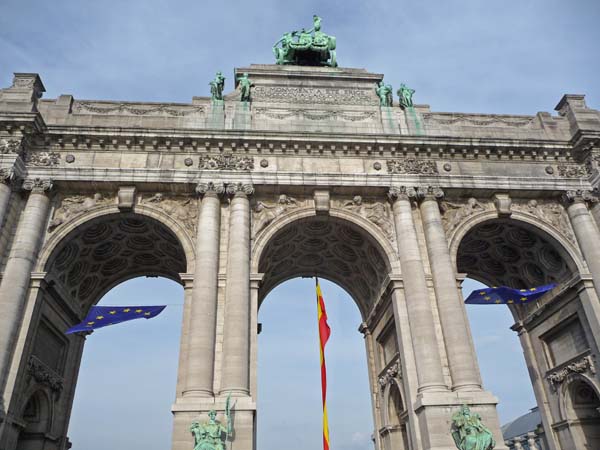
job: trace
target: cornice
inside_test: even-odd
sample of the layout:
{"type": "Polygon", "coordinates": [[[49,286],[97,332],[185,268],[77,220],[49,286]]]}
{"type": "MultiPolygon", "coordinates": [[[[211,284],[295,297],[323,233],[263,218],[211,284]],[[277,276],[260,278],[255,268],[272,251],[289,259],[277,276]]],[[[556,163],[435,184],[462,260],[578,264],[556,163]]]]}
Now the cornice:
{"type": "Polygon", "coordinates": [[[549,161],[571,161],[573,146],[567,141],[550,140],[482,139],[446,137],[408,136],[377,134],[354,135],[327,133],[303,133],[207,130],[177,129],[158,129],[75,127],[50,126],[45,133],[38,136],[34,144],[39,151],[154,151],[195,153],[217,151],[247,153],[257,155],[265,154],[298,155],[366,156],[375,155],[392,157],[396,156],[409,157],[470,159],[549,161]]]}

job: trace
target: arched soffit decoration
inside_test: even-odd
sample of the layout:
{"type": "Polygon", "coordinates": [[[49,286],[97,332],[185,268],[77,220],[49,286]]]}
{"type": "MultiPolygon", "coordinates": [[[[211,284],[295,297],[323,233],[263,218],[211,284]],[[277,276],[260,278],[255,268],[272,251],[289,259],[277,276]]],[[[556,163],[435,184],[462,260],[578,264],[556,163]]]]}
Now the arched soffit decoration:
{"type": "Polygon", "coordinates": [[[72,298],[84,312],[114,286],[126,280],[139,276],[162,276],[180,282],[180,273],[187,272],[187,252],[177,235],[164,223],[149,215],[130,212],[100,215],[76,224],[56,242],[48,243],[43,269],[47,274],[46,278],[59,284],[72,298]]]}
{"type": "Polygon", "coordinates": [[[571,246],[562,237],[535,224],[522,220],[500,218],[480,217],[479,220],[474,220],[459,233],[455,234],[451,242],[451,247],[458,272],[489,285],[504,285],[516,288],[524,288],[566,280],[581,269],[571,246]]]}
{"type": "Polygon", "coordinates": [[[357,304],[363,318],[381,290],[396,260],[390,245],[380,243],[381,236],[375,236],[374,231],[363,225],[361,221],[346,213],[331,211],[329,216],[315,216],[314,210],[295,211],[275,221],[259,235],[255,245],[253,257],[253,271],[265,274],[259,293],[259,305],[269,292],[279,284],[289,279],[300,276],[319,276],[337,283],[351,295],[357,304]]]}

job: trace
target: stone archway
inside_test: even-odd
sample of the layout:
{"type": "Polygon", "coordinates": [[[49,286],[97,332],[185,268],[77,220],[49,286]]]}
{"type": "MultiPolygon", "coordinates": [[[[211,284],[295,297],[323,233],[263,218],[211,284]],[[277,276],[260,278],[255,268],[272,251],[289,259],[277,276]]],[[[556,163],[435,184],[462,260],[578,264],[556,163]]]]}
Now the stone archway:
{"type": "Polygon", "coordinates": [[[594,345],[590,326],[585,317],[587,295],[594,295],[588,284],[586,295],[581,276],[585,266],[581,262],[579,255],[572,251],[568,234],[557,232],[550,224],[516,213],[515,217],[493,218],[485,213],[475,216],[464,222],[454,237],[452,245],[458,272],[491,286],[503,285],[519,289],[524,289],[554,282],[558,287],[537,302],[521,305],[517,302],[508,306],[516,323],[512,327],[519,335],[546,435],[552,448],[560,448],[560,435],[553,432],[561,421],[559,387],[566,367],[573,363],[583,372],[587,371],[585,355],[594,345]],[[563,343],[568,341],[572,343],[565,347],[563,343]]]}
{"type": "Polygon", "coordinates": [[[93,305],[115,285],[132,278],[142,276],[162,276],[184,284],[180,276],[188,271],[189,254],[176,232],[159,219],[160,213],[144,214],[133,212],[115,212],[106,209],[92,211],[88,214],[62,224],[50,238],[42,252],[43,276],[32,293],[31,313],[26,332],[28,337],[23,350],[27,362],[15,384],[12,408],[21,409],[33,418],[25,420],[27,424],[22,431],[15,426],[12,439],[27,450],[36,450],[52,445],[66,446],[66,436],[85,338],[81,335],[63,335],[66,329],[82,320],[93,305]],[[41,415],[46,410],[43,433],[28,430],[41,426],[41,415]],[[39,395],[29,396],[31,391],[48,393],[41,402],[39,395]],[[60,437],[61,442],[57,444],[55,436],[60,437]]]}
{"type": "Polygon", "coordinates": [[[266,244],[256,250],[255,257],[258,261],[258,272],[264,275],[258,295],[259,304],[274,287],[288,279],[299,276],[318,276],[336,282],[351,294],[364,318],[379,294],[383,284],[391,269],[391,264],[385,251],[376,239],[357,223],[346,218],[331,216],[316,216],[312,215],[289,222],[285,218],[279,223],[272,224],[276,231],[270,235],[266,244]]]}

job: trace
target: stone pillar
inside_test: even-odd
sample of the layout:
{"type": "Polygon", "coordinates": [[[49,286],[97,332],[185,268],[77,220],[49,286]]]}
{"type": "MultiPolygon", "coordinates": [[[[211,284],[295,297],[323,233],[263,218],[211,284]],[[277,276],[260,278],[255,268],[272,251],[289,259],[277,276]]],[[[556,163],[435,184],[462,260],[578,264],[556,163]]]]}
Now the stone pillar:
{"type": "Polygon", "coordinates": [[[585,259],[593,279],[596,292],[600,298],[600,234],[594,220],[589,211],[586,202],[595,200],[588,191],[567,191],[564,196],[567,212],[569,217],[580,249],[585,259]]]}
{"type": "Polygon", "coordinates": [[[230,206],[230,219],[225,308],[224,319],[223,358],[220,393],[223,394],[231,392],[238,395],[249,395],[250,337],[250,212],[250,202],[248,196],[255,192],[252,184],[235,183],[227,186],[227,193],[233,196],[230,206]]]}
{"type": "Polygon", "coordinates": [[[213,383],[215,351],[217,302],[217,290],[219,263],[220,222],[221,212],[219,194],[224,193],[224,185],[216,183],[199,183],[195,190],[203,196],[199,213],[196,246],[196,257],[194,275],[194,284],[190,312],[187,346],[184,350],[188,356],[186,362],[184,397],[211,397],[213,393],[213,383]]]}
{"type": "Polygon", "coordinates": [[[48,193],[52,187],[52,180],[30,179],[24,182],[23,189],[31,191],[17,229],[11,251],[7,261],[0,287],[0,392],[2,392],[5,384],[12,357],[12,352],[16,336],[20,327],[23,310],[31,277],[31,272],[36,261],[44,233],[44,229],[47,223],[50,204],[48,193]]]}
{"type": "Polygon", "coordinates": [[[393,205],[393,210],[398,250],[404,285],[408,315],[410,322],[413,348],[416,362],[419,387],[417,391],[434,390],[446,390],[438,344],[436,337],[433,317],[425,275],[412,214],[411,201],[409,197],[416,198],[416,193],[413,188],[397,187],[392,187],[389,192],[393,205]]]}
{"type": "Polygon", "coordinates": [[[421,200],[420,208],[429,260],[431,267],[434,287],[450,370],[453,390],[481,390],[481,380],[469,330],[469,326],[464,305],[458,290],[456,276],[453,266],[437,200],[443,197],[443,193],[441,189],[429,187],[425,189],[419,189],[417,194],[421,200]]]}

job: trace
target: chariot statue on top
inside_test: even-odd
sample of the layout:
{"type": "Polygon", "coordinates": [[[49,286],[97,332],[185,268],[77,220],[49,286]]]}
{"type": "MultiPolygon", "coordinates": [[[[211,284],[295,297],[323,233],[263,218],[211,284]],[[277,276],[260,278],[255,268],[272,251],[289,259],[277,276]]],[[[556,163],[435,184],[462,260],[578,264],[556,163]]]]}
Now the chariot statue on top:
{"type": "Polygon", "coordinates": [[[315,14],[313,17],[313,28],[308,30],[304,29],[298,31],[286,32],[279,41],[276,42],[273,48],[277,64],[284,64],[337,67],[336,54],[336,37],[327,35],[321,31],[321,18],[315,14]]]}

